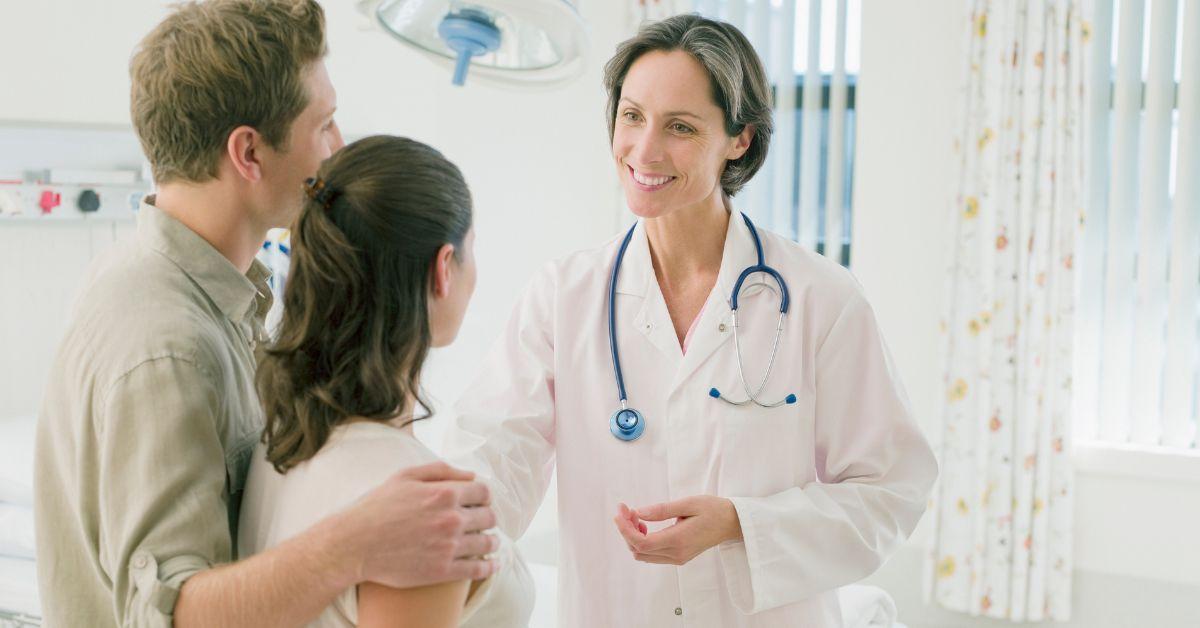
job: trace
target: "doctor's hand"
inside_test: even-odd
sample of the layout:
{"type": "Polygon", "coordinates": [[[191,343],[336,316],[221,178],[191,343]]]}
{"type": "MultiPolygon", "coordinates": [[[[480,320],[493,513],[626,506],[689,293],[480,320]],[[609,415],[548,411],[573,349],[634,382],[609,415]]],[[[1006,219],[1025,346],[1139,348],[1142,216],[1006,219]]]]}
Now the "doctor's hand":
{"type": "Polygon", "coordinates": [[[724,542],[742,539],[740,522],[732,502],[725,498],[707,495],[701,495],[632,510],[622,503],[614,522],[636,560],[649,563],[683,565],[708,549],[724,542]],[[664,521],[675,518],[675,524],[649,534],[645,521],[664,521]]]}

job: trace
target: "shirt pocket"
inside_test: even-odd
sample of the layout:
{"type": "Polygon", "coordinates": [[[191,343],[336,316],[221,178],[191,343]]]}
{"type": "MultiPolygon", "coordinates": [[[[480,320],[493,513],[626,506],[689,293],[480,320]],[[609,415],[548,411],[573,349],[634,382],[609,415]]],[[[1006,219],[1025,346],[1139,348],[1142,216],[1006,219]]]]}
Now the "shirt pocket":
{"type": "MultiPolygon", "coordinates": [[[[771,408],[764,408],[752,402],[741,406],[734,406],[720,402],[723,407],[719,429],[721,446],[718,476],[719,494],[730,497],[757,497],[770,495],[798,485],[798,479],[810,474],[803,470],[813,468],[813,451],[811,398],[798,394],[797,403],[771,408]]],[[[767,391],[758,397],[765,402],[778,400],[772,395],[767,391]]]]}

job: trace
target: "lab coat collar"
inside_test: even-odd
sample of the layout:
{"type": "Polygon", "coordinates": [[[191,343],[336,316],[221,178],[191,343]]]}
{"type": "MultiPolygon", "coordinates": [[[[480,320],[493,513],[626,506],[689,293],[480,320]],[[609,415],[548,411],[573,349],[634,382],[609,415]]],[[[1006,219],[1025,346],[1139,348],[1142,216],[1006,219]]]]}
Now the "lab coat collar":
{"type": "MultiPolygon", "coordinates": [[[[757,255],[752,236],[740,212],[733,210],[729,218],[721,265],[717,279],[706,303],[688,349],[672,384],[673,391],[677,389],[722,346],[732,338],[730,297],[737,278],[744,269],[757,263],[757,255]]],[[[743,298],[749,295],[743,286],[743,298]]],[[[760,239],[764,239],[763,234],[760,229],[760,239]]],[[[748,284],[754,280],[748,279],[748,284]]]]}
{"type": "MultiPolygon", "coordinates": [[[[722,262],[715,288],[720,287],[727,311],[729,297],[739,274],[747,267],[757,263],[757,256],[750,230],[746,225],[741,212],[734,210],[729,217],[725,242],[723,248],[722,262]]],[[[646,297],[655,279],[644,222],[639,220],[634,227],[634,232],[627,249],[617,281],[616,293],[642,297],[646,297]]],[[[615,239],[613,257],[614,262],[624,234],[615,239]]]]}
{"type": "MultiPolygon", "coordinates": [[[[653,275],[652,261],[650,256],[644,222],[639,220],[633,227],[634,232],[625,254],[617,280],[616,293],[641,297],[646,297],[653,275]]],[[[625,230],[615,240],[616,245],[612,258],[614,262],[625,234],[625,230]]],[[[611,276],[612,269],[611,264],[608,271],[611,276]]]]}
{"type": "MultiPolygon", "coordinates": [[[[757,263],[757,255],[753,237],[740,211],[733,210],[730,216],[723,252],[722,263],[716,284],[720,299],[724,305],[724,310],[728,311],[733,288],[738,277],[744,269],[757,263]]],[[[760,228],[759,240],[765,240],[764,236],[760,228]]],[[[755,277],[747,279],[747,283],[755,283],[755,277]]],[[[764,243],[764,257],[766,252],[766,244],[764,243]]]]}
{"type": "MultiPolygon", "coordinates": [[[[638,297],[640,301],[633,319],[634,329],[661,352],[670,365],[677,366],[683,355],[670,322],[669,315],[654,274],[644,223],[639,221],[635,226],[618,275],[616,289],[617,294],[638,297]]],[[[616,238],[616,248],[613,253],[614,262],[624,234],[616,238]]],[[[623,308],[622,299],[617,298],[617,309],[623,308]]],[[[611,264],[607,271],[611,275],[611,264]]],[[[632,307],[631,303],[623,307],[632,307]]]]}
{"type": "MultiPolygon", "coordinates": [[[[654,273],[644,223],[640,222],[636,225],[617,279],[616,293],[639,297],[643,300],[634,319],[637,331],[643,335],[677,366],[673,389],[680,385],[732,336],[729,299],[734,285],[742,270],[758,262],[752,236],[739,211],[733,211],[729,217],[721,264],[717,279],[706,303],[686,354],[682,353],[654,273]]],[[[743,299],[754,292],[743,287],[743,299]]],[[[619,249],[619,237],[615,243],[619,249]]],[[[760,229],[760,239],[764,239],[760,229]]]]}

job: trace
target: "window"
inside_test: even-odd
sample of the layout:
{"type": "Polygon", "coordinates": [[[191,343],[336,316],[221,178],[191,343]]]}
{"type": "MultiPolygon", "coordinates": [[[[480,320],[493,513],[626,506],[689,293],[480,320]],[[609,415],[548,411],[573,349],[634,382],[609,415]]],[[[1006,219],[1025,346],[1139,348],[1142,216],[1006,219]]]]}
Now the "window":
{"type": "Polygon", "coordinates": [[[743,31],[762,57],[772,84],[775,101],[775,132],[767,162],[734,203],[752,216],[756,221],[848,266],[849,262],[855,125],[855,96],[859,64],[860,0],[700,0],[695,9],[704,15],[730,22],[743,31]],[[810,83],[820,88],[807,95],[805,87],[810,83]]]}
{"type": "MultiPolygon", "coordinates": [[[[850,229],[852,214],[852,199],[855,133],[855,108],[857,75],[847,74],[843,135],[844,149],[842,153],[841,194],[833,201],[830,187],[835,184],[830,174],[831,144],[833,140],[831,126],[831,110],[832,74],[821,74],[820,118],[820,144],[818,205],[819,209],[815,248],[818,253],[825,254],[826,240],[830,236],[829,211],[840,211],[841,238],[843,246],[839,261],[844,266],[849,266],[851,245],[850,229]],[[837,202],[840,208],[830,208],[830,202],[837,202]]],[[[802,107],[795,107],[796,147],[803,146],[802,107]]],[[[799,210],[800,178],[798,170],[793,183],[793,207],[799,210]]],[[[804,76],[797,76],[796,102],[803,102],[804,76]]],[[[798,169],[801,159],[797,149],[795,160],[798,169]]]]}
{"type": "Polygon", "coordinates": [[[1080,258],[1075,391],[1075,432],[1079,441],[1136,447],[1152,447],[1197,453],[1197,366],[1200,355],[1200,130],[1200,3],[1098,0],[1093,9],[1088,81],[1091,93],[1086,124],[1089,150],[1085,171],[1087,202],[1080,258]]]}

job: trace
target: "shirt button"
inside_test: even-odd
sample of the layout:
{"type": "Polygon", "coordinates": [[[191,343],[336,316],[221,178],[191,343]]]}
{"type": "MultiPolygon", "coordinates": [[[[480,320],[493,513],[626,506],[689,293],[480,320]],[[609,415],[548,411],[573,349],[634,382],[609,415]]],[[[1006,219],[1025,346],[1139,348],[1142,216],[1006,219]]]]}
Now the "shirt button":
{"type": "Polygon", "coordinates": [[[683,614],[682,608],[678,607],[677,606],[674,610],[675,615],[679,616],[683,614]]]}
{"type": "Polygon", "coordinates": [[[146,567],[148,562],[145,555],[139,555],[134,558],[133,563],[135,568],[139,568],[140,569],[146,567]]]}

